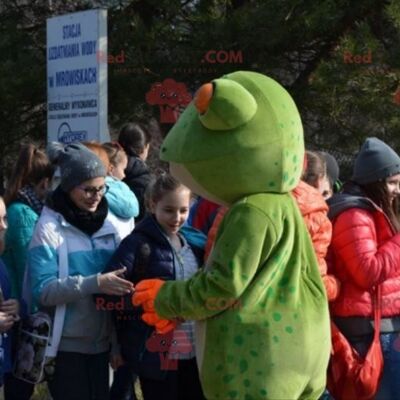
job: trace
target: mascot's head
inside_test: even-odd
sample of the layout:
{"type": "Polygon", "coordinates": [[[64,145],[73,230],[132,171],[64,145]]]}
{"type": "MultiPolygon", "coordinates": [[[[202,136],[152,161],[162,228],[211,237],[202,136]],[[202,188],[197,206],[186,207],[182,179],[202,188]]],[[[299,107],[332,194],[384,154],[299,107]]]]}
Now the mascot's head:
{"type": "Polygon", "coordinates": [[[247,195],[265,192],[283,193],[292,190],[297,184],[301,176],[304,154],[303,130],[299,113],[293,100],[286,90],[275,81],[261,74],[253,72],[238,71],[201,86],[193,100],[168,134],[161,147],[161,159],[170,162],[172,174],[196,193],[221,204],[231,204],[247,195]]]}

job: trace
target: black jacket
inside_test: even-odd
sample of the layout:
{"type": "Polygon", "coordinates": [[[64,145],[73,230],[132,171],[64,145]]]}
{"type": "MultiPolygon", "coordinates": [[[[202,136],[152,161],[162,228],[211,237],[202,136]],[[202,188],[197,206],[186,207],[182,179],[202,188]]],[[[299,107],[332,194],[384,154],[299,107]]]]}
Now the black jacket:
{"type": "Polygon", "coordinates": [[[128,156],[128,164],[125,170],[125,175],[124,181],[135,194],[138,200],[139,204],[139,214],[135,220],[137,222],[144,218],[145,212],[144,197],[144,193],[151,179],[151,173],[148,167],[145,162],[138,157],[132,156],[128,156]]]}

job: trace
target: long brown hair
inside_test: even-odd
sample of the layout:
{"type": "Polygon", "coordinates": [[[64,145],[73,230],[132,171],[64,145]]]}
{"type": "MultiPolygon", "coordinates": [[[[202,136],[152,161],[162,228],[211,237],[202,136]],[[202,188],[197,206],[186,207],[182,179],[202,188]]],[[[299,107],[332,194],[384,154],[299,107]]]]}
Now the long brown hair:
{"type": "Polygon", "coordinates": [[[26,185],[37,185],[42,179],[47,178],[51,179],[54,171],[54,169],[45,153],[33,144],[24,144],[21,148],[15,165],[9,178],[6,190],[4,196],[4,201],[7,206],[16,199],[18,191],[26,185]]]}
{"type": "Polygon", "coordinates": [[[367,197],[373,201],[376,205],[380,207],[389,219],[392,225],[396,232],[400,232],[400,223],[398,209],[399,204],[397,197],[390,203],[390,198],[386,183],[384,180],[364,185],[360,185],[367,197]]]}

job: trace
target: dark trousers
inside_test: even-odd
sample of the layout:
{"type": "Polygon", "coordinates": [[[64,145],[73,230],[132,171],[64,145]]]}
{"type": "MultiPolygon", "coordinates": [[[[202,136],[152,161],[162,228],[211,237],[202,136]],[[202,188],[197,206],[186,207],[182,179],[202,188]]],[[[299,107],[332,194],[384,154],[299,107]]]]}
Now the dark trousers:
{"type": "Polygon", "coordinates": [[[58,352],[56,359],[54,376],[48,383],[49,390],[54,400],[109,400],[109,369],[108,367],[109,353],[107,352],[94,355],[70,352],[58,352]]]}
{"type": "Polygon", "coordinates": [[[136,396],[133,387],[134,380],[136,379],[136,375],[127,366],[123,365],[117,369],[114,373],[113,378],[113,382],[110,391],[110,400],[136,400],[136,396]]]}
{"type": "Polygon", "coordinates": [[[139,377],[141,385],[144,400],[188,400],[205,400],[199,379],[199,375],[195,358],[188,360],[178,360],[178,369],[169,371],[167,373],[166,379],[161,381],[139,377]]]}
{"type": "Polygon", "coordinates": [[[34,389],[34,385],[30,383],[21,380],[17,378],[10,372],[4,375],[4,400],[29,400],[33,393],[34,389]]]}

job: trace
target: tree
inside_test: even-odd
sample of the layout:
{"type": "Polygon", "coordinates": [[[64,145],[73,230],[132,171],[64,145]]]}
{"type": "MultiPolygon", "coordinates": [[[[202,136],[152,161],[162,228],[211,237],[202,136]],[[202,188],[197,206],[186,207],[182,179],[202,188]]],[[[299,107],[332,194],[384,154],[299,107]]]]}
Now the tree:
{"type": "MultiPolygon", "coordinates": [[[[75,1],[57,6],[38,0],[19,7],[16,1],[4,0],[4,5],[0,12],[1,31],[0,50],[5,60],[0,67],[1,129],[9,134],[1,149],[27,136],[31,138],[45,137],[45,19],[49,16],[96,6],[109,7],[109,53],[114,56],[124,52],[124,64],[109,64],[109,122],[115,130],[130,118],[154,116],[159,120],[159,107],[146,103],[146,94],[154,84],[169,78],[184,84],[192,96],[202,83],[237,69],[255,70],[266,74],[280,81],[294,97],[303,118],[307,147],[327,150],[349,165],[352,156],[366,136],[378,136],[395,148],[400,144],[397,133],[399,126],[398,105],[392,99],[399,85],[400,46],[398,39],[400,24],[400,3],[396,0],[360,0],[356,2],[348,0],[322,0],[317,3],[310,0],[138,0],[89,2],[75,1]]],[[[164,125],[165,133],[170,126],[164,125]]]]}

